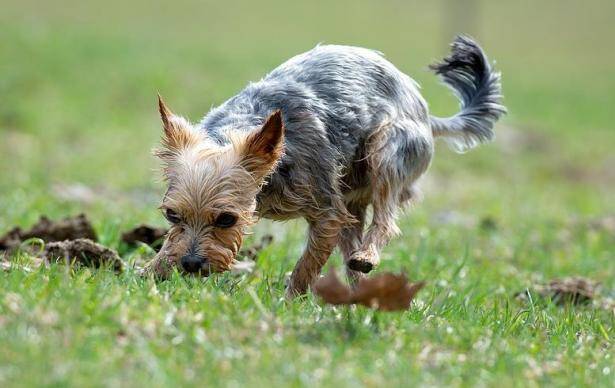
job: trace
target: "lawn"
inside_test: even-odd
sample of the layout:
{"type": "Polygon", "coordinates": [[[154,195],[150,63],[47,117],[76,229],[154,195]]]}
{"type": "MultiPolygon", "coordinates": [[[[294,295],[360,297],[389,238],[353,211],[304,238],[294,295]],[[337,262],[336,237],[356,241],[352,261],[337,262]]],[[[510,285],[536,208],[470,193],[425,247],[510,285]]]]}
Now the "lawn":
{"type": "MultiPolygon", "coordinates": [[[[613,386],[615,371],[615,311],[595,305],[559,306],[545,300],[516,301],[515,293],[554,278],[580,275],[601,283],[605,294],[615,293],[615,230],[604,220],[615,215],[615,130],[612,117],[615,104],[615,48],[612,25],[615,3],[608,0],[519,2],[465,1],[477,7],[477,17],[470,17],[456,1],[421,2],[381,1],[244,2],[80,1],[44,2],[3,0],[0,25],[0,234],[14,225],[29,226],[44,214],[54,218],[85,212],[92,219],[101,242],[120,251],[127,264],[152,256],[147,248],[130,251],[119,242],[120,231],[144,222],[162,226],[165,222],[157,207],[164,189],[151,150],[158,142],[161,130],[155,104],[159,91],[173,109],[196,121],[211,108],[291,56],[323,42],[359,45],[383,51],[394,64],[418,80],[434,114],[444,116],[457,110],[456,101],[425,66],[444,55],[455,30],[470,31],[481,43],[502,72],[505,101],[510,113],[496,128],[498,140],[462,156],[451,152],[442,143],[423,185],[424,200],[399,220],[403,235],[386,247],[380,270],[405,271],[411,278],[428,282],[408,312],[384,313],[362,307],[325,307],[312,294],[288,304],[283,300],[284,282],[304,246],[304,222],[259,222],[247,244],[270,232],[275,241],[261,253],[254,273],[197,279],[176,276],[164,283],[141,278],[131,269],[118,276],[109,270],[73,269],[57,266],[32,272],[0,272],[0,386],[297,386],[406,385],[452,386],[613,386]]],[[[337,252],[327,266],[342,267],[337,252]]]]}

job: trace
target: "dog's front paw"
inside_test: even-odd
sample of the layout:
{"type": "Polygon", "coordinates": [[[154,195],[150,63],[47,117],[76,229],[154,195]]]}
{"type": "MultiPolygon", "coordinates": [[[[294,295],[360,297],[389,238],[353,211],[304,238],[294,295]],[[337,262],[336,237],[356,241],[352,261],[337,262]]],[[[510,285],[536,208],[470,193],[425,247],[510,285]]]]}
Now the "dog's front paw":
{"type": "Polygon", "coordinates": [[[158,279],[163,280],[168,279],[172,272],[173,266],[173,261],[166,257],[162,257],[159,253],[152,259],[139,271],[139,275],[144,276],[142,277],[152,276],[158,279]]]}

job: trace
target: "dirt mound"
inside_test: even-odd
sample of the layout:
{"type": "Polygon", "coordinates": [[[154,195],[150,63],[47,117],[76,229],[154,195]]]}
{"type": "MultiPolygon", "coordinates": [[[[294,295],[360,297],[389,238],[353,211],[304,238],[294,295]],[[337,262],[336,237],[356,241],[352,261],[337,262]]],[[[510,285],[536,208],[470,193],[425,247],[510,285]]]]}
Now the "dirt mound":
{"type": "Polygon", "coordinates": [[[4,235],[0,237],[0,251],[6,251],[11,252],[19,248],[22,242],[31,238],[40,238],[46,243],[51,242],[78,239],[84,238],[96,241],[97,237],[95,232],[90,222],[84,214],[80,214],[74,217],[68,217],[58,221],[53,221],[45,216],[41,216],[38,222],[29,229],[24,231],[19,227],[15,227],[4,235]]]}
{"type": "MultiPolygon", "coordinates": [[[[23,247],[25,251],[32,256],[30,268],[34,268],[54,262],[65,262],[71,264],[80,264],[97,267],[108,264],[117,271],[122,270],[122,262],[118,255],[115,251],[96,243],[97,237],[91,223],[83,213],[73,217],[69,217],[56,221],[51,220],[45,216],[41,216],[37,223],[27,230],[23,230],[19,227],[14,228],[0,238],[0,252],[10,254],[21,247],[24,241],[34,238],[40,239],[45,243],[41,251],[37,251],[36,246],[23,247]]],[[[1,267],[5,270],[12,268],[12,263],[5,261],[1,267]]],[[[22,265],[20,267],[27,268],[22,265]]]]}
{"type": "Polygon", "coordinates": [[[158,251],[162,245],[163,239],[169,229],[154,227],[144,224],[142,224],[126,232],[122,233],[121,240],[129,245],[135,245],[140,242],[148,245],[158,251]]]}
{"type": "Polygon", "coordinates": [[[122,261],[117,253],[113,250],[103,246],[89,239],[81,238],[77,239],[53,242],[46,244],[42,256],[48,262],[63,262],[71,265],[78,264],[89,266],[98,267],[109,265],[116,271],[122,271],[122,261]]]}
{"type": "Polygon", "coordinates": [[[516,293],[515,296],[518,300],[524,301],[529,299],[528,293],[534,293],[543,298],[551,300],[554,304],[563,305],[570,303],[575,305],[588,304],[596,298],[599,284],[589,279],[581,277],[567,277],[569,278],[554,279],[545,284],[537,284],[526,290],[516,293]]]}

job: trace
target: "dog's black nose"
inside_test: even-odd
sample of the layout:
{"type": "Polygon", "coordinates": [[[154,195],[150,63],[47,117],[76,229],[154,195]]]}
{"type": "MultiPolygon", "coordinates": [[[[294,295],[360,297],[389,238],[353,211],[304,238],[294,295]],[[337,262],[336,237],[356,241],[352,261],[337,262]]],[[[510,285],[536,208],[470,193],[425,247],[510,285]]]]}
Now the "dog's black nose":
{"type": "Polygon", "coordinates": [[[203,258],[197,255],[193,254],[187,254],[181,258],[181,265],[185,271],[191,273],[195,273],[200,271],[203,263],[203,258]]]}

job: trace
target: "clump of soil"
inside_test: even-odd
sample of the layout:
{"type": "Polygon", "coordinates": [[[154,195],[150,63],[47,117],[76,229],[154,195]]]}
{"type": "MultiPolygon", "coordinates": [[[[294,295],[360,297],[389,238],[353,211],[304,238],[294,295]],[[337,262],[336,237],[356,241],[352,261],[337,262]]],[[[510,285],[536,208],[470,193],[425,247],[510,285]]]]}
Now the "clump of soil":
{"type": "Polygon", "coordinates": [[[578,305],[587,304],[593,301],[596,297],[599,284],[589,279],[581,277],[567,277],[569,278],[555,279],[545,284],[540,284],[536,285],[530,289],[514,294],[518,300],[528,300],[528,293],[533,291],[542,298],[548,299],[559,305],[571,304],[578,305]]]}
{"type": "Polygon", "coordinates": [[[113,250],[105,247],[89,239],[81,239],[58,241],[46,243],[42,251],[35,254],[36,256],[27,258],[27,261],[21,263],[11,262],[4,259],[0,260],[0,269],[6,271],[13,269],[18,269],[29,272],[41,266],[47,266],[52,263],[64,263],[70,265],[81,265],[97,267],[108,265],[116,271],[120,272],[123,268],[123,263],[118,254],[113,250]]]}
{"type": "Polygon", "coordinates": [[[157,251],[161,248],[164,237],[169,230],[165,228],[159,228],[144,224],[142,224],[126,232],[122,233],[121,240],[129,245],[135,245],[140,242],[148,245],[157,251]]]}
{"type": "Polygon", "coordinates": [[[259,243],[252,246],[243,249],[239,251],[239,256],[244,258],[247,260],[256,261],[260,252],[266,247],[272,243],[274,238],[271,234],[266,234],[261,238],[259,243]]]}
{"type": "Polygon", "coordinates": [[[360,304],[372,308],[384,311],[388,311],[405,310],[409,308],[412,300],[418,291],[424,286],[425,282],[410,283],[404,274],[396,274],[388,272],[378,274],[372,277],[365,278],[361,278],[358,282],[355,287],[351,287],[341,282],[336,273],[332,270],[325,276],[319,279],[313,284],[312,289],[315,294],[322,298],[325,303],[336,305],[343,305],[360,304]]]}
{"type": "Polygon", "coordinates": [[[22,241],[21,234],[21,230],[18,226],[0,237],[0,252],[4,252],[6,251],[11,252],[19,247],[22,241]]]}
{"type": "MultiPolygon", "coordinates": [[[[73,217],[69,217],[56,221],[51,220],[45,216],[41,216],[37,223],[27,230],[16,227],[0,237],[0,252],[10,254],[19,249],[23,242],[32,238],[41,239],[45,244],[42,251],[38,252],[32,247],[25,248],[30,255],[34,256],[30,261],[31,265],[19,265],[20,268],[29,269],[55,262],[63,261],[70,264],[80,264],[98,267],[106,263],[110,263],[111,267],[118,271],[122,269],[122,262],[116,252],[95,242],[97,237],[91,223],[83,213],[73,217]]],[[[4,261],[2,265],[2,270],[7,270],[16,264],[4,261]]]]}
{"type": "Polygon", "coordinates": [[[115,271],[122,271],[122,261],[117,253],[113,250],[103,246],[89,239],[81,238],[77,239],[53,242],[46,244],[42,256],[48,262],[64,262],[68,264],[80,264],[88,266],[99,267],[109,264],[115,271]]]}
{"type": "Polygon", "coordinates": [[[96,241],[97,237],[92,225],[84,214],[80,214],[74,217],[68,217],[58,221],[53,221],[45,216],[41,216],[38,222],[29,229],[24,231],[19,227],[15,227],[4,235],[0,237],[0,251],[6,251],[10,253],[19,248],[22,242],[31,238],[40,238],[46,243],[51,242],[85,238],[96,241]]]}

